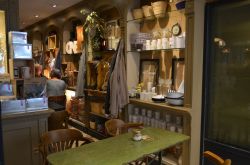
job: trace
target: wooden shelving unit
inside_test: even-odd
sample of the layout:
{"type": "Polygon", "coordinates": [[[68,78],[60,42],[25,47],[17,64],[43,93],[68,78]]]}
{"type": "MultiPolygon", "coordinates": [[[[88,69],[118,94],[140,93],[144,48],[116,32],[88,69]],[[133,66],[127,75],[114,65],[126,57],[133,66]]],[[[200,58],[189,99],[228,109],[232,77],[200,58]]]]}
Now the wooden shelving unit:
{"type": "Polygon", "coordinates": [[[190,116],[190,110],[192,109],[188,108],[181,106],[173,106],[169,105],[166,103],[158,103],[151,101],[145,101],[138,99],[130,98],[130,104],[132,104],[145,107],[154,109],[167,111],[176,113],[184,115],[190,116]]]}
{"type": "MultiPolygon", "coordinates": [[[[192,1],[186,1],[186,9],[178,10],[176,9],[175,2],[169,2],[166,13],[162,15],[158,15],[139,19],[133,19],[132,11],[128,9],[126,25],[127,23],[127,61],[130,61],[127,68],[128,80],[128,88],[134,88],[139,83],[140,79],[138,75],[141,71],[140,61],[145,60],[150,60],[159,59],[159,78],[164,80],[171,79],[173,80],[173,68],[176,69],[176,80],[178,79],[177,84],[175,80],[171,85],[179,88],[180,82],[185,81],[184,100],[184,106],[173,106],[166,103],[159,103],[151,101],[146,101],[134,98],[130,98],[127,112],[125,112],[126,120],[128,120],[131,115],[136,115],[134,111],[135,108],[139,109],[139,116],[142,109],[153,112],[155,111],[160,112],[161,116],[160,120],[165,120],[165,114],[169,114],[171,117],[169,124],[175,124],[173,120],[174,117],[179,116],[183,119],[181,126],[183,129],[183,134],[190,135],[191,133],[191,117],[192,89],[190,84],[192,83],[192,47],[193,31],[192,26],[193,14],[189,8],[193,8],[192,1]],[[162,34],[165,33],[165,37],[168,38],[173,37],[171,31],[172,29],[177,23],[181,29],[182,35],[181,37],[185,36],[185,48],[178,48],[183,46],[176,45],[166,49],[146,50],[136,50],[136,46],[132,38],[129,37],[133,34],[144,33],[152,33],[157,31],[162,34]],[[178,63],[178,67],[172,64],[174,58],[185,59],[182,63],[178,63]],[[166,35],[166,28],[170,33],[166,35]],[[177,73],[178,70],[179,76],[177,73]]],[[[189,142],[183,143],[182,161],[182,165],[189,165],[189,142]]],[[[135,9],[140,8],[145,5],[149,5],[151,1],[134,1],[129,4],[129,9],[135,9]]],[[[156,38],[151,38],[155,40],[163,37],[159,34],[156,38]]],[[[177,165],[179,160],[175,160],[177,165]]]]}

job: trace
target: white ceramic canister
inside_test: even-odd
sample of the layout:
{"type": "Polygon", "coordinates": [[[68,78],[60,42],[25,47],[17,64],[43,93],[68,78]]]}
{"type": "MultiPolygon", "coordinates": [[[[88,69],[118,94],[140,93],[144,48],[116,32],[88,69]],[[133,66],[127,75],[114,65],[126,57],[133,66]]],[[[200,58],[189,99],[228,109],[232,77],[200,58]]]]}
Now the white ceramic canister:
{"type": "Polygon", "coordinates": [[[146,50],[151,50],[151,46],[150,42],[152,42],[150,40],[146,40],[146,50]]]}
{"type": "Polygon", "coordinates": [[[21,67],[21,72],[22,78],[27,79],[31,78],[30,77],[30,67],[21,67]]]}
{"type": "Polygon", "coordinates": [[[157,40],[152,40],[151,43],[151,50],[156,50],[157,48],[157,40]]]}
{"type": "Polygon", "coordinates": [[[170,48],[175,48],[176,46],[176,38],[177,37],[173,36],[169,38],[169,42],[170,48]]]}
{"type": "Polygon", "coordinates": [[[185,48],[185,37],[183,36],[177,36],[176,39],[176,48],[185,48]]]}
{"type": "Polygon", "coordinates": [[[162,38],[162,49],[167,49],[171,46],[169,46],[169,42],[168,38],[162,38]]]}
{"type": "Polygon", "coordinates": [[[157,39],[157,49],[162,49],[162,39],[157,39]]]}

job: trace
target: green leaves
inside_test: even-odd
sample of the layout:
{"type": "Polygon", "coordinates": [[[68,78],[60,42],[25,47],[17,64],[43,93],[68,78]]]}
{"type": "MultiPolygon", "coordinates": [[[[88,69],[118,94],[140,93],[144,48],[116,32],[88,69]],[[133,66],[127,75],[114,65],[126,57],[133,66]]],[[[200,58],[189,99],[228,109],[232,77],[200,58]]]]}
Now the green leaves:
{"type": "Polygon", "coordinates": [[[98,16],[98,14],[94,11],[91,12],[87,9],[82,9],[80,12],[81,14],[86,15],[86,19],[84,25],[83,25],[85,29],[85,32],[90,33],[91,31],[95,31],[97,30],[102,33],[101,34],[102,36],[104,29],[104,20],[98,16]]]}

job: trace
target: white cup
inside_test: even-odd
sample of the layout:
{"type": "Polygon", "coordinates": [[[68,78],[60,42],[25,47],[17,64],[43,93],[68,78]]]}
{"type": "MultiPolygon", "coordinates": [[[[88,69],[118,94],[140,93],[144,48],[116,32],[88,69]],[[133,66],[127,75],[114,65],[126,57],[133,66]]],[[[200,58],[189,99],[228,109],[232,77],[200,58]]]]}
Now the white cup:
{"type": "Polygon", "coordinates": [[[30,67],[21,67],[22,78],[27,79],[31,78],[30,77],[30,67]]]}

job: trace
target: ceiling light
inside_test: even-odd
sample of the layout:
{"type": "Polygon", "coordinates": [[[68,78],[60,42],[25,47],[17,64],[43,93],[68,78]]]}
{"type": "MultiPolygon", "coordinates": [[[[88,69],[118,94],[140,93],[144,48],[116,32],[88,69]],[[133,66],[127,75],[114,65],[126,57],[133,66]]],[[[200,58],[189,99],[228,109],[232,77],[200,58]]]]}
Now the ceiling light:
{"type": "Polygon", "coordinates": [[[54,3],[52,7],[55,8],[58,6],[55,4],[54,3]]]}
{"type": "Polygon", "coordinates": [[[40,15],[35,15],[36,18],[40,17],[38,16],[40,15]]]}

